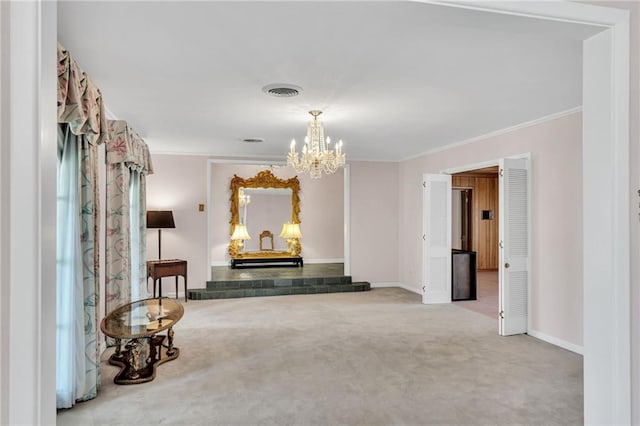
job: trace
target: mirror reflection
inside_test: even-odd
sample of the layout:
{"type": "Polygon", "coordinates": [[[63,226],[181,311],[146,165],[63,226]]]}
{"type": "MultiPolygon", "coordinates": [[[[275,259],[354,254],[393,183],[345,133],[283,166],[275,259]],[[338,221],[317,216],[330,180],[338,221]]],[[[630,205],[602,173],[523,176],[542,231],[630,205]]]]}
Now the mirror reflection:
{"type": "Polygon", "coordinates": [[[265,246],[269,250],[287,250],[286,241],[277,237],[282,225],[291,220],[291,189],[287,188],[280,189],[276,188],[243,188],[242,195],[239,199],[239,205],[242,216],[242,223],[246,225],[247,232],[253,239],[245,241],[244,251],[254,251],[265,250],[265,246]],[[265,237],[261,234],[266,231],[265,237]],[[270,234],[271,238],[266,237],[270,234]]]}

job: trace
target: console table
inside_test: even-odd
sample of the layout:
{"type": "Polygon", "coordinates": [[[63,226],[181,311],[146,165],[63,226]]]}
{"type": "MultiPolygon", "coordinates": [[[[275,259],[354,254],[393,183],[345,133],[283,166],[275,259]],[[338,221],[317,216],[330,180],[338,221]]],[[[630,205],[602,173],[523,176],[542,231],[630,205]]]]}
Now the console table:
{"type": "MultiPolygon", "coordinates": [[[[153,296],[156,297],[156,284],[161,278],[166,277],[175,276],[176,298],[178,298],[178,277],[182,275],[184,283],[185,303],[187,300],[187,261],[179,259],[170,259],[168,260],[157,260],[147,261],[147,280],[152,277],[153,283],[153,296]]],[[[162,298],[162,286],[160,280],[158,297],[162,298]]]]}
{"type": "Polygon", "coordinates": [[[253,264],[254,267],[279,266],[296,266],[303,267],[303,258],[300,256],[294,256],[286,252],[276,252],[263,251],[259,252],[244,252],[237,256],[231,258],[231,268],[233,269],[240,268],[240,265],[253,264]],[[289,264],[287,265],[277,265],[279,264],[289,264]]]}
{"type": "Polygon", "coordinates": [[[171,299],[153,298],[129,303],[116,309],[108,314],[101,322],[100,327],[104,334],[115,339],[116,349],[109,359],[110,364],[122,367],[114,379],[115,384],[134,384],[147,382],[155,379],[156,367],[165,362],[175,359],[179,356],[179,349],[173,346],[174,331],[173,326],[182,318],[184,310],[181,304],[171,299]],[[158,334],[166,330],[168,334],[162,335],[158,334]],[[123,350],[122,346],[123,340],[127,341],[123,350]]]}

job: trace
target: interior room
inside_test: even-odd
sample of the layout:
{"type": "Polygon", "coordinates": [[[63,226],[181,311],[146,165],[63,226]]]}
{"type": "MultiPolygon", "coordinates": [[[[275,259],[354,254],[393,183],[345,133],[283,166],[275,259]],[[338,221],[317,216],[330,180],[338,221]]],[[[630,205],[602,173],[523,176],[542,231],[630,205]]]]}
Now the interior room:
{"type": "Polygon", "coordinates": [[[147,2],[36,1],[0,3],[1,94],[24,92],[25,96],[2,96],[0,130],[9,142],[1,151],[2,243],[2,332],[0,415],[1,424],[259,424],[523,424],[576,423],[630,424],[638,419],[637,317],[637,267],[629,261],[638,252],[636,210],[628,193],[637,186],[638,118],[640,62],[640,5],[623,1],[609,7],[583,2],[527,4],[395,2],[147,2]],[[29,129],[21,145],[12,129],[29,129]],[[57,122],[48,122],[57,96],[57,122]],[[27,338],[16,325],[35,330],[27,338]]]}
{"type": "MultiPolygon", "coordinates": [[[[472,252],[475,259],[475,280],[473,273],[469,274],[468,283],[460,282],[460,293],[456,295],[456,282],[453,278],[453,299],[459,306],[482,313],[493,318],[498,318],[499,252],[499,196],[498,192],[499,178],[499,166],[491,166],[452,174],[452,250],[458,250],[458,256],[464,256],[464,252],[472,252]]],[[[458,259],[454,256],[453,263],[458,259]]]]}

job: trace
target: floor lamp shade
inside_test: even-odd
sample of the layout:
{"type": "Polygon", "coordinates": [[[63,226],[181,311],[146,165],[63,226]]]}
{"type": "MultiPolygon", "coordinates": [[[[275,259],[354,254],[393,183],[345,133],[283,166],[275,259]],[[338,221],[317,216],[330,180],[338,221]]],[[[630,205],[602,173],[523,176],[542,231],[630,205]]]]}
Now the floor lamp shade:
{"type": "Polygon", "coordinates": [[[175,228],[175,224],[173,216],[172,211],[147,211],[146,219],[146,223],[147,229],[158,229],[158,260],[162,259],[161,254],[161,229],[175,228]]]}

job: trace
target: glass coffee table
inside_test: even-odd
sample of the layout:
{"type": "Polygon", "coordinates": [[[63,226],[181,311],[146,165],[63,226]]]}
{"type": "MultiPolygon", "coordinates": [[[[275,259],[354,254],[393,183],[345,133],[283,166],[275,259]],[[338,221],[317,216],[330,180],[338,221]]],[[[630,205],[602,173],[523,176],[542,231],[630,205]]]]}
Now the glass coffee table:
{"type": "Polygon", "coordinates": [[[179,349],[173,346],[173,339],[174,335],[173,326],[183,317],[184,309],[180,303],[173,299],[161,298],[152,298],[129,303],[120,307],[108,314],[102,321],[100,327],[103,333],[107,336],[115,339],[116,349],[109,359],[110,364],[122,367],[114,379],[115,384],[134,384],[147,382],[155,379],[156,367],[165,362],[175,359],[179,356],[179,349]],[[166,331],[166,335],[160,333],[166,331]]]}

